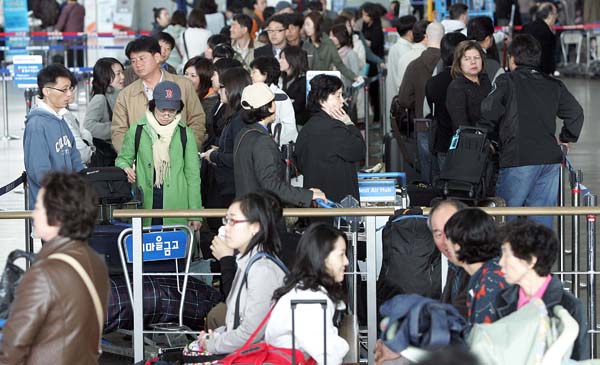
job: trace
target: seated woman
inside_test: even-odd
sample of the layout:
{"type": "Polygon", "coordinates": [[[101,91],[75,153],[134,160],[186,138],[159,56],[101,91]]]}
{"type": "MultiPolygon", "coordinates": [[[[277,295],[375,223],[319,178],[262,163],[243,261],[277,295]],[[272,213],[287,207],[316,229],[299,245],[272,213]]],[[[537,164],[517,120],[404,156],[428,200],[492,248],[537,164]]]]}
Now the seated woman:
{"type": "Polygon", "coordinates": [[[33,225],[36,235],[42,239],[43,244],[34,264],[23,274],[10,310],[10,314],[2,332],[0,363],[5,364],[97,364],[100,355],[99,346],[101,330],[98,315],[103,324],[109,295],[108,269],[103,261],[86,242],[92,233],[98,212],[96,196],[90,187],[76,174],[50,172],[42,179],[33,214],[33,225]],[[80,276],[70,265],[53,258],[54,253],[68,255],[79,263],[91,280],[91,290],[95,291],[98,298],[98,313],[89,289],[80,276]]]}
{"type": "MultiPolygon", "coordinates": [[[[171,81],[162,81],[153,90],[153,99],[149,103],[147,113],[129,129],[125,137],[123,146],[114,165],[123,169],[131,183],[136,183],[143,193],[142,208],[147,209],[202,209],[200,193],[200,170],[194,133],[181,118],[180,112],[183,108],[180,86],[171,81]]],[[[152,218],[151,225],[185,224],[187,220],[183,218],[152,218]]],[[[200,229],[201,223],[199,218],[189,219],[189,225],[196,230],[200,229]]],[[[144,219],[144,225],[150,224],[150,219],[144,219]]]]}
{"type": "Polygon", "coordinates": [[[569,292],[565,291],[559,278],[551,274],[551,270],[558,254],[558,245],[557,238],[554,232],[546,227],[528,220],[519,220],[507,224],[501,232],[502,255],[499,263],[507,283],[514,284],[499,293],[494,303],[494,308],[499,319],[504,317],[519,309],[534,298],[539,298],[545,303],[550,316],[554,316],[553,307],[557,305],[563,306],[579,324],[579,335],[574,344],[572,355],[573,360],[582,360],[590,358],[589,347],[588,327],[585,311],[580,300],[569,292]]]}
{"type": "MultiPolygon", "coordinates": [[[[226,300],[227,309],[226,318],[226,325],[218,328],[213,331],[209,330],[208,335],[202,331],[199,336],[200,346],[212,353],[220,354],[234,352],[245,343],[269,310],[273,293],[276,289],[282,285],[285,274],[277,257],[280,247],[280,241],[276,228],[274,216],[271,212],[271,202],[260,194],[251,193],[238,198],[231,204],[223,221],[224,228],[224,237],[215,237],[218,243],[222,242],[230,248],[239,252],[236,258],[237,268],[231,289],[226,300]],[[260,257],[266,253],[269,257],[260,257]]],[[[264,332],[256,336],[256,341],[262,340],[264,332]]]]}
{"type": "Polygon", "coordinates": [[[496,226],[493,218],[482,210],[477,208],[467,208],[456,213],[449,219],[444,228],[445,233],[448,239],[448,249],[452,262],[456,263],[466,271],[471,277],[467,289],[467,321],[472,324],[477,323],[493,323],[497,318],[493,305],[499,292],[508,286],[505,281],[498,262],[498,257],[500,253],[500,246],[496,232],[496,226]]]}
{"type": "Polygon", "coordinates": [[[345,292],[342,283],[348,260],[346,256],[346,236],[335,228],[322,223],[311,225],[305,232],[300,240],[296,253],[295,263],[290,273],[286,276],[284,285],[275,291],[272,299],[277,301],[266,327],[265,341],[274,346],[292,349],[292,336],[294,336],[296,348],[307,354],[319,364],[331,364],[340,364],[349,349],[348,343],[339,336],[333,320],[336,309],[344,309],[345,292]],[[323,309],[320,305],[310,304],[299,304],[295,311],[295,332],[291,327],[292,319],[291,300],[326,300],[326,330],[327,348],[324,349],[323,309]]]}
{"type": "Polygon", "coordinates": [[[343,83],[338,77],[327,75],[318,75],[310,81],[311,88],[308,98],[308,107],[311,112],[315,113],[301,130],[296,141],[296,155],[298,167],[304,176],[304,187],[308,186],[321,189],[331,200],[338,202],[348,195],[352,195],[355,199],[359,199],[357,171],[356,164],[365,157],[365,142],[360,131],[354,124],[343,108],[343,99],[342,95],[343,83]]]}

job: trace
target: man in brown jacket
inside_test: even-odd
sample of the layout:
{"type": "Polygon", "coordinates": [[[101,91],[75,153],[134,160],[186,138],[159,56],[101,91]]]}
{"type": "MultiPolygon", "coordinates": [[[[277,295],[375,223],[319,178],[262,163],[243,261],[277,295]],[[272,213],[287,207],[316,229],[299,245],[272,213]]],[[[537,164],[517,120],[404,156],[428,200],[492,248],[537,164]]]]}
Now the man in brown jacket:
{"type": "Polygon", "coordinates": [[[167,80],[177,83],[181,90],[184,107],[181,113],[181,118],[194,132],[198,148],[201,148],[205,133],[205,114],[191,81],[182,76],[174,75],[162,70],[160,66],[161,61],[160,46],[155,38],[144,36],[129,43],[126,48],[126,54],[132,63],[132,68],[139,79],[122,90],[119,95],[113,112],[112,127],[112,143],[116,150],[120,152],[126,132],[133,125],[144,115],[148,106],[148,101],[152,99],[153,89],[159,82],[167,80]]]}
{"type": "Polygon", "coordinates": [[[107,310],[110,286],[107,267],[100,256],[90,248],[86,241],[93,231],[98,210],[95,201],[96,197],[91,188],[76,173],[50,172],[42,180],[33,215],[33,223],[36,235],[42,239],[43,244],[34,264],[27,270],[17,288],[15,298],[11,306],[9,317],[3,329],[0,357],[0,364],[98,364],[100,338],[107,310]],[[57,253],[75,262],[75,266],[60,259],[57,253]],[[77,273],[77,264],[82,271],[77,273]]]}

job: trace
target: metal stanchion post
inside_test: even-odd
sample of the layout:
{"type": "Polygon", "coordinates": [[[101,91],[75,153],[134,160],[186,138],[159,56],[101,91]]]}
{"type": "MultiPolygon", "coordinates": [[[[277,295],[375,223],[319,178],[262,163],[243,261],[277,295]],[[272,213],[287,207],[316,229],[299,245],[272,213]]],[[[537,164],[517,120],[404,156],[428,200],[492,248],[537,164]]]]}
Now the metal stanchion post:
{"type": "Polygon", "coordinates": [[[27,88],[26,90],[25,88],[24,94],[26,106],[26,114],[30,114],[29,113],[32,107],[33,98],[34,94],[34,89],[27,88]]]}
{"type": "Polygon", "coordinates": [[[88,67],[88,39],[87,34],[85,34],[82,36],[83,40],[83,47],[84,47],[82,51],[83,51],[83,65],[80,67],[88,67]]]}
{"type": "MultiPolygon", "coordinates": [[[[26,252],[33,253],[34,251],[34,244],[32,236],[32,230],[31,219],[25,219],[25,232],[26,252]]],[[[24,172],[23,186],[24,192],[24,209],[27,210],[29,209],[29,198],[30,200],[29,194],[26,173],[24,172]]],[[[28,268],[30,263],[27,260],[27,266],[28,268]]]]}
{"type": "Polygon", "coordinates": [[[365,143],[366,147],[365,158],[365,166],[368,167],[369,165],[369,85],[368,81],[365,81],[364,92],[364,110],[365,132],[365,143]]]}
{"type": "MultiPolygon", "coordinates": [[[[579,226],[580,218],[576,215],[572,215],[572,233],[571,237],[572,247],[572,271],[575,272],[579,271],[579,226]]],[[[580,185],[582,181],[582,173],[580,169],[575,172],[571,172],[570,175],[571,182],[572,204],[573,207],[580,207],[580,193],[581,195],[580,185]]],[[[579,294],[579,286],[580,282],[579,275],[575,274],[574,273],[572,283],[572,292],[577,298],[579,294]]]]}
{"type": "MultiPolygon", "coordinates": [[[[596,215],[586,215],[587,227],[588,271],[595,272],[596,270],[595,259],[596,251],[595,253],[596,237],[596,215]]],[[[589,328],[596,331],[596,315],[595,302],[596,298],[595,277],[593,273],[588,276],[587,288],[588,300],[588,312],[589,328]]],[[[584,205],[587,207],[593,207],[597,206],[597,196],[589,193],[584,196],[584,205]]],[[[590,347],[592,358],[595,358],[595,333],[590,333],[590,347]]]]}
{"type": "Polygon", "coordinates": [[[382,139],[386,134],[387,132],[391,130],[391,128],[389,125],[389,116],[386,110],[386,85],[387,69],[383,68],[381,71],[382,74],[379,85],[380,85],[380,107],[382,118],[382,128],[381,126],[382,139]]]}
{"type": "MultiPolygon", "coordinates": [[[[561,282],[564,282],[564,275],[561,273],[564,272],[565,250],[565,230],[564,228],[565,220],[563,215],[557,215],[558,219],[557,230],[559,241],[559,258],[558,256],[559,264],[560,278],[561,282]]],[[[565,176],[565,163],[563,163],[560,168],[559,173],[559,184],[558,199],[559,207],[565,207],[565,194],[564,190],[565,176]]]]}
{"type": "MultiPolygon", "coordinates": [[[[3,96],[2,100],[3,110],[3,134],[0,140],[11,140],[18,139],[18,137],[10,135],[9,130],[8,104],[8,90],[7,83],[6,72],[2,71],[2,90],[3,96]]],[[[4,61],[0,63],[0,68],[4,69],[6,68],[6,64],[4,61]]]]}

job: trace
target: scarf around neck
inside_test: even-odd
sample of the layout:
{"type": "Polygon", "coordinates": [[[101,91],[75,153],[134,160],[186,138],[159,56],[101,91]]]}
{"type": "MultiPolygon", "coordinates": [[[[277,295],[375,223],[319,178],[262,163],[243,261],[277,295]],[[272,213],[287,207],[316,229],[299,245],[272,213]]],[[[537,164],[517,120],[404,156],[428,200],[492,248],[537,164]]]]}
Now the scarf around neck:
{"type": "Polygon", "coordinates": [[[146,112],[146,118],[148,122],[147,129],[152,141],[153,160],[155,172],[155,178],[154,187],[161,187],[170,169],[170,161],[169,148],[173,134],[178,125],[181,118],[181,114],[177,114],[174,120],[167,125],[161,125],[156,119],[153,113],[149,109],[146,112]]]}

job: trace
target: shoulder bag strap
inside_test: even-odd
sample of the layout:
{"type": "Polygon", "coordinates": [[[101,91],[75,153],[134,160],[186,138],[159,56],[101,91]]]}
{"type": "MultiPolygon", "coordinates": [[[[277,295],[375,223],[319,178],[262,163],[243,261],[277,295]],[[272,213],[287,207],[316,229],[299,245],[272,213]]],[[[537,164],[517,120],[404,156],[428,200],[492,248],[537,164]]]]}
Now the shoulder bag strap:
{"type": "MultiPolygon", "coordinates": [[[[71,256],[63,253],[54,253],[47,258],[54,259],[62,261],[66,263],[72,267],[77,273],[80,277],[86,286],[94,304],[95,309],[97,316],[99,328],[99,341],[102,337],[104,318],[101,302],[97,291],[91,279],[88,274],[79,262],[71,256]]],[[[98,349],[101,354],[101,347],[99,342],[98,349]]]]}
{"type": "Polygon", "coordinates": [[[185,52],[185,59],[186,57],[189,61],[189,54],[186,39],[186,34],[187,30],[184,30],[183,34],[182,32],[182,38],[184,46],[185,52]]]}
{"type": "Polygon", "coordinates": [[[278,258],[271,255],[266,252],[258,252],[250,259],[246,268],[244,272],[242,280],[240,284],[239,289],[237,293],[236,300],[234,315],[234,329],[238,328],[240,324],[240,303],[241,293],[244,285],[247,285],[248,274],[252,265],[257,261],[263,257],[265,257],[269,259],[279,266],[282,271],[287,274],[289,271],[285,265],[278,258]]]}
{"type": "Polygon", "coordinates": [[[179,126],[180,130],[180,135],[183,152],[183,157],[185,158],[186,149],[187,143],[187,132],[185,127],[181,126],[179,126]]]}
{"type": "Polygon", "coordinates": [[[113,112],[108,100],[105,95],[105,97],[106,105],[108,110],[109,118],[112,122],[113,116],[113,112]]]}
{"type": "Polygon", "coordinates": [[[251,132],[256,131],[254,132],[259,132],[253,129],[249,129],[243,133],[238,142],[237,147],[236,145],[234,151],[233,155],[235,156],[236,155],[239,148],[244,137],[251,132]]]}
{"type": "Polygon", "coordinates": [[[141,136],[143,129],[143,125],[138,124],[136,127],[135,137],[134,144],[134,156],[133,160],[136,161],[137,159],[137,155],[139,148],[141,137],[141,136]]]}

